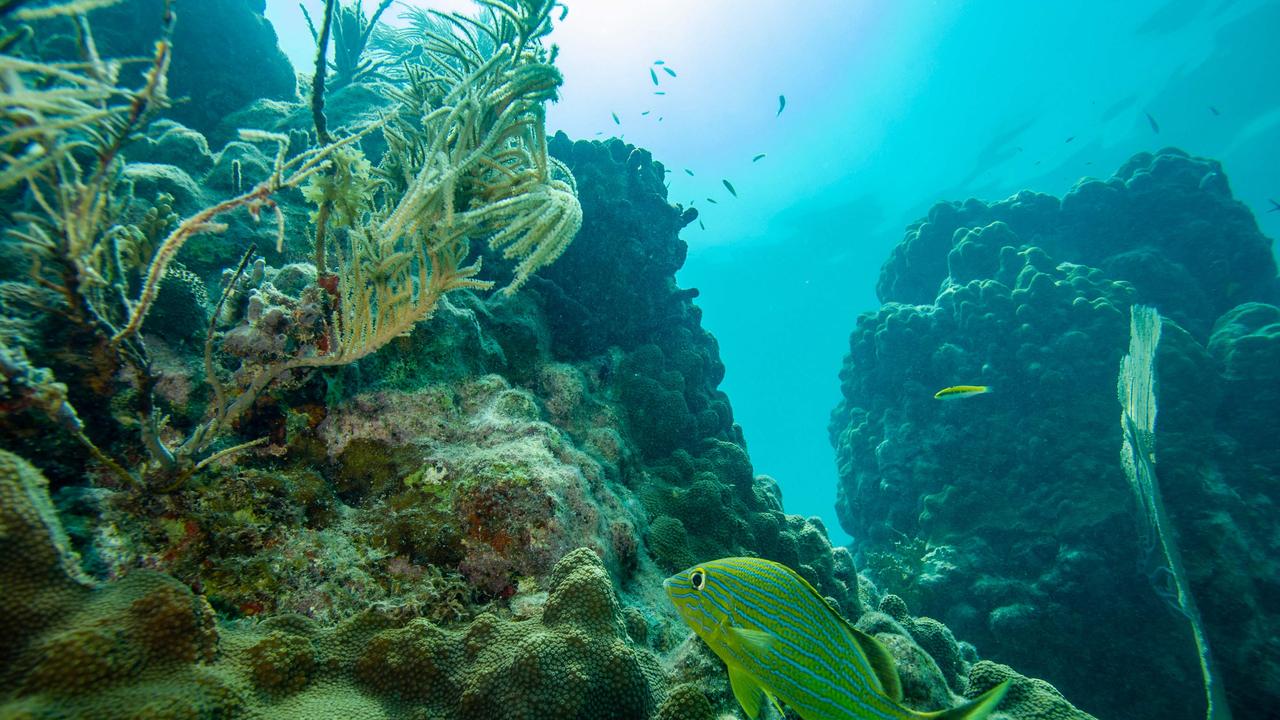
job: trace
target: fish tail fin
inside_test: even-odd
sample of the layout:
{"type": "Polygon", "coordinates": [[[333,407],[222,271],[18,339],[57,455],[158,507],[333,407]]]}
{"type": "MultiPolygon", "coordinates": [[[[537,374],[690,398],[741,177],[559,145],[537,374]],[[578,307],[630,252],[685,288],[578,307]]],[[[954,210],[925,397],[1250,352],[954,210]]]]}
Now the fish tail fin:
{"type": "Polygon", "coordinates": [[[961,706],[938,712],[919,714],[915,718],[933,720],[982,720],[993,712],[1008,690],[1010,681],[1006,680],[975,699],[961,706]]]}

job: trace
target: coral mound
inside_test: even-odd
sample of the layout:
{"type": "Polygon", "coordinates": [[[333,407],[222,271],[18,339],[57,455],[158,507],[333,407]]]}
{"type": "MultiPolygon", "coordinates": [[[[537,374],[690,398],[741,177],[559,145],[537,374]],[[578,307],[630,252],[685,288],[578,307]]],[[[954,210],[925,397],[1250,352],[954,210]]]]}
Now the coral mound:
{"type": "MultiPolygon", "coordinates": [[[[1196,652],[1183,618],[1162,599],[1167,571],[1137,529],[1135,504],[1121,466],[1116,377],[1128,340],[1128,309],[1135,303],[1155,306],[1167,321],[1157,355],[1160,417],[1156,425],[1156,472],[1226,686],[1242,715],[1257,704],[1280,707],[1280,651],[1259,639],[1275,636],[1280,617],[1265,597],[1275,597],[1274,507],[1280,497],[1273,482],[1280,455],[1264,429],[1276,426],[1280,286],[1270,244],[1245,206],[1233,197],[1219,163],[1171,149],[1136,155],[1110,179],[1082,181],[1062,199],[1026,191],[999,202],[940,203],[909,229],[882,269],[878,290],[883,306],[857,320],[841,375],[843,400],[833,412],[829,431],[840,473],[837,510],[844,528],[859,541],[858,567],[872,580],[983,649],[991,658],[1047,679],[1099,717],[1188,720],[1204,714],[1196,652]],[[934,400],[936,390],[958,384],[988,385],[991,393],[955,402],[934,400]],[[1160,694],[1138,697],[1137,686],[1168,688],[1160,694]],[[1124,636],[1124,643],[1089,640],[1124,636]]],[[[955,664],[939,660],[953,685],[955,664]]]]}
{"type": "MultiPolygon", "coordinates": [[[[665,675],[654,655],[628,639],[621,607],[606,569],[593,551],[583,548],[569,553],[556,564],[542,615],[515,621],[486,613],[464,627],[446,630],[424,619],[403,622],[372,610],[325,630],[301,616],[278,616],[257,626],[234,625],[215,630],[213,612],[205,600],[165,575],[142,571],[65,601],[57,618],[28,627],[8,627],[3,686],[13,690],[0,697],[0,716],[42,718],[321,717],[342,707],[347,718],[450,717],[476,720],[499,717],[597,720],[650,718],[664,695],[665,675]]],[[[47,528],[31,523],[41,502],[39,476],[7,453],[0,456],[0,494],[5,500],[4,537],[30,539],[30,556],[5,555],[4,577],[44,570],[44,584],[6,585],[6,594],[31,607],[43,596],[59,597],[71,579],[48,566],[57,559],[59,527],[47,528]],[[25,481],[38,489],[29,496],[17,492],[25,481]]]]}

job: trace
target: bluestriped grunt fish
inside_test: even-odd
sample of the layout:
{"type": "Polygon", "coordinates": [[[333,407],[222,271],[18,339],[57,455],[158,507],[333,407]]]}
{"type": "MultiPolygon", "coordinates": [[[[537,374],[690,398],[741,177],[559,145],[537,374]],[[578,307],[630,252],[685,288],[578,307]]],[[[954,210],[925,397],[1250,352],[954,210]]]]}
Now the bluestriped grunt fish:
{"type": "Polygon", "coordinates": [[[733,693],[750,719],[758,718],[765,705],[783,703],[805,720],[847,720],[870,719],[905,720],[980,720],[993,711],[1008,689],[1005,682],[963,706],[937,712],[919,713],[901,706],[902,690],[891,654],[879,641],[852,626],[805,580],[787,566],[759,558],[724,558],[699,565],[666,579],[664,588],[684,620],[726,664],[733,693]]]}

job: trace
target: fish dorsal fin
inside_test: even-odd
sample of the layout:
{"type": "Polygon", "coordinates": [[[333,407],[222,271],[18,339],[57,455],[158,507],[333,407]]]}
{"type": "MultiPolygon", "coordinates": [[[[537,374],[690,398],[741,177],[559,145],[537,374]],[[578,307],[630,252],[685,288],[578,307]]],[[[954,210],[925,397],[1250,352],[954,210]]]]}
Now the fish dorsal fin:
{"type": "MultiPolygon", "coordinates": [[[[846,620],[840,612],[806,580],[797,573],[787,568],[788,572],[815,598],[822,604],[836,621],[845,628],[854,642],[865,656],[882,692],[892,700],[900,703],[903,698],[903,691],[893,658],[883,644],[868,634],[859,630],[846,620]]],[[[849,672],[857,672],[856,668],[850,668],[849,672]]]]}
{"type": "Polygon", "coordinates": [[[728,674],[733,694],[750,720],[755,720],[759,717],[766,702],[772,702],[769,694],[761,684],[746,671],[733,665],[728,665],[728,674]]]}
{"type": "Polygon", "coordinates": [[[879,683],[884,694],[896,702],[901,702],[903,695],[901,684],[893,658],[885,646],[872,636],[845,622],[845,626],[853,639],[858,645],[867,659],[879,683]]]}

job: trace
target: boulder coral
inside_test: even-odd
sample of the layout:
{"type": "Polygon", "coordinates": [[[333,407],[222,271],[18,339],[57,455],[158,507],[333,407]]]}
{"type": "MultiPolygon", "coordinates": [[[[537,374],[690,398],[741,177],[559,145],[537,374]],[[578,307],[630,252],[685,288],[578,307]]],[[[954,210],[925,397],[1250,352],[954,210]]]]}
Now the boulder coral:
{"type": "MultiPolygon", "coordinates": [[[[174,97],[187,97],[188,102],[174,104],[167,114],[173,119],[202,132],[211,131],[222,117],[259,98],[294,99],[297,85],[292,65],[277,45],[276,34],[270,22],[264,17],[265,3],[260,0],[205,0],[185,5],[178,12],[174,30],[175,53],[170,74],[170,94],[174,97]]],[[[150,42],[159,33],[166,10],[161,0],[129,0],[113,8],[102,9],[89,15],[100,47],[107,57],[145,56],[151,51],[150,42]]]]}
{"type": "MultiPolygon", "coordinates": [[[[1257,482],[1275,468],[1275,444],[1258,433],[1275,422],[1276,268],[1269,246],[1246,207],[1232,197],[1220,164],[1172,149],[1137,155],[1108,180],[1083,180],[1062,199],[1025,191],[1001,202],[940,203],[912,227],[883,266],[878,289],[883,307],[858,318],[841,375],[843,400],[831,415],[830,433],[840,475],[837,510],[844,528],[859,540],[857,561],[874,581],[982,648],[990,658],[1047,679],[1100,717],[1193,718],[1203,711],[1194,647],[1184,622],[1161,600],[1161,569],[1137,533],[1135,506],[1121,468],[1116,377],[1128,340],[1128,307],[1152,303],[1167,320],[1158,355],[1157,473],[1228,689],[1241,711],[1280,702],[1280,689],[1260,668],[1276,668],[1280,654],[1257,639],[1274,635],[1280,617],[1265,608],[1277,561],[1260,513],[1275,506],[1275,490],[1257,482]],[[935,390],[959,384],[987,385],[991,393],[959,401],[934,400],[935,390]],[[1133,684],[1169,686],[1169,677],[1186,679],[1156,697],[1135,698],[1133,684]],[[1131,642],[1090,644],[1087,663],[1076,658],[1082,638],[1122,636],[1131,642]]],[[[926,622],[917,641],[949,657],[926,622]]],[[[941,661],[954,688],[957,677],[954,660],[941,661]]]]}
{"type": "Polygon", "coordinates": [[[544,607],[532,618],[515,621],[485,613],[466,625],[447,630],[424,619],[407,621],[372,610],[325,628],[304,617],[280,615],[258,625],[217,625],[208,602],[168,576],[138,570],[119,581],[91,589],[78,584],[64,564],[60,525],[40,520],[49,500],[39,474],[13,455],[0,454],[0,498],[6,551],[24,542],[27,555],[5,554],[0,571],[6,579],[27,576],[28,582],[6,584],[5,602],[15,608],[42,609],[40,599],[60,601],[57,609],[6,629],[0,716],[84,718],[289,717],[316,717],[321,708],[345,708],[355,718],[428,717],[485,718],[650,718],[665,697],[665,672],[654,655],[628,638],[622,609],[609,575],[594,552],[584,548],[566,554],[553,569],[544,607]]]}

